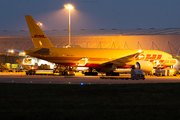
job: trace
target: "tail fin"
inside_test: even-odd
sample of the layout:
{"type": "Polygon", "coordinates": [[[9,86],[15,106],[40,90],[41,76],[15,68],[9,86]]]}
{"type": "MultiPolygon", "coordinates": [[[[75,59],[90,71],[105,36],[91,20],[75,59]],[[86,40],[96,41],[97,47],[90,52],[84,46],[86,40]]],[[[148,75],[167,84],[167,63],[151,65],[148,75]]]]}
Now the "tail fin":
{"type": "Polygon", "coordinates": [[[35,48],[47,48],[54,47],[52,43],[51,42],[44,33],[34,20],[30,15],[25,15],[25,16],[27,23],[30,33],[33,43],[35,48]]]}

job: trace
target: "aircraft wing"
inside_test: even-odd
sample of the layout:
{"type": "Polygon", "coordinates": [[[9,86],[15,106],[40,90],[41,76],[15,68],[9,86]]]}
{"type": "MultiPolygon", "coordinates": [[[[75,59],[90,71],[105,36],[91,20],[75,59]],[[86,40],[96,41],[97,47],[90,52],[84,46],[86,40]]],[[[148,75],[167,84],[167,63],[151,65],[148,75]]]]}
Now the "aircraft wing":
{"type": "Polygon", "coordinates": [[[109,61],[105,63],[100,64],[102,65],[113,65],[111,64],[120,65],[124,65],[128,62],[133,61],[139,56],[140,52],[139,52],[126,56],[113,60],[109,61]]]}

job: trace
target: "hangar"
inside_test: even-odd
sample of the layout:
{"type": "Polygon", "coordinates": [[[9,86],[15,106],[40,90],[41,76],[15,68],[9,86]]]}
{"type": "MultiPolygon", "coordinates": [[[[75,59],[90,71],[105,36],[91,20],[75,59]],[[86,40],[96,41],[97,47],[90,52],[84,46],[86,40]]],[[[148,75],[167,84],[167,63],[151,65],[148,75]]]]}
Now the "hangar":
{"type": "MultiPolygon", "coordinates": [[[[138,29],[123,30],[117,29],[105,30],[107,29],[91,30],[87,30],[83,29],[79,30],[72,30],[71,43],[73,45],[80,45],[81,47],[96,48],[105,48],[126,49],[133,49],[160,50],[171,54],[178,59],[179,59],[180,51],[180,28],[155,29],[154,28],[146,29],[136,28],[138,29]]],[[[3,30],[5,31],[0,31],[0,49],[1,57],[3,58],[0,62],[2,63],[7,62],[11,63],[15,63],[15,61],[14,57],[10,57],[16,53],[8,53],[6,48],[22,50],[27,49],[33,49],[34,47],[32,42],[31,39],[29,31],[22,30],[18,31],[11,31],[3,30]]],[[[64,30],[60,30],[44,31],[53,44],[54,46],[61,47],[68,45],[68,30],[66,29],[64,30]]],[[[16,59],[21,59],[24,57],[16,56],[17,58],[16,59]]]]}
{"type": "MultiPolygon", "coordinates": [[[[84,30],[86,29],[76,30],[72,31],[71,42],[71,44],[76,45],[80,45],[81,47],[98,48],[108,48],[129,49],[149,49],[160,50],[169,53],[173,55],[179,55],[180,47],[180,28],[155,29],[152,28],[148,29],[141,29],[139,28],[135,30],[120,30],[116,29],[108,30],[103,29],[97,30],[84,30]]],[[[33,47],[33,43],[32,43],[29,31],[19,30],[21,31],[9,31],[3,30],[5,31],[0,31],[0,53],[2,53],[6,54],[7,50],[3,48],[20,49],[20,50],[27,49],[32,49],[33,47]]],[[[64,29],[66,30],[60,30],[44,31],[45,33],[49,38],[53,44],[54,46],[61,47],[68,45],[68,30],[64,29]]]]}

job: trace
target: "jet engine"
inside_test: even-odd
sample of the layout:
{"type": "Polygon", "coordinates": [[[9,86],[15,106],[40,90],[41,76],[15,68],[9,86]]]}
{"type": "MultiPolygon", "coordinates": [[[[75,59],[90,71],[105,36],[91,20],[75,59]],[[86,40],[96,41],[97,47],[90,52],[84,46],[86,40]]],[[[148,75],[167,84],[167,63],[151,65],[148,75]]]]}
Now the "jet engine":
{"type": "Polygon", "coordinates": [[[147,73],[151,72],[153,68],[153,64],[151,62],[147,61],[138,61],[137,63],[136,61],[135,68],[136,69],[141,69],[146,73],[147,73]]]}

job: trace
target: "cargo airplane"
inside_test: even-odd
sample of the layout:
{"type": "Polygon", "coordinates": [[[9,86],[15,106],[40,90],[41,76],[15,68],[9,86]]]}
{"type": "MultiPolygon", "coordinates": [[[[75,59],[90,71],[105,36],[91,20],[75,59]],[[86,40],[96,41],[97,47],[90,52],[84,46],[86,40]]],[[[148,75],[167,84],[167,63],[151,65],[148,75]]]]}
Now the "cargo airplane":
{"type": "Polygon", "coordinates": [[[71,47],[65,48],[55,47],[41,29],[30,15],[25,15],[25,16],[30,33],[34,45],[34,49],[31,49],[25,50],[26,55],[28,55],[41,59],[54,63],[65,66],[78,67],[89,67],[89,72],[87,73],[92,73],[92,70],[96,70],[97,72],[106,73],[106,75],[112,75],[114,72],[116,68],[129,68],[133,66],[137,69],[141,69],[145,72],[151,72],[153,68],[154,67],[161,66],[165,68],[174,65],[177,61],[171,57],[173,56],[165,52],[156,50],[145,50],[141,51],[137,50],[121,49],[113,49],[91,48],[71,47]]]}

